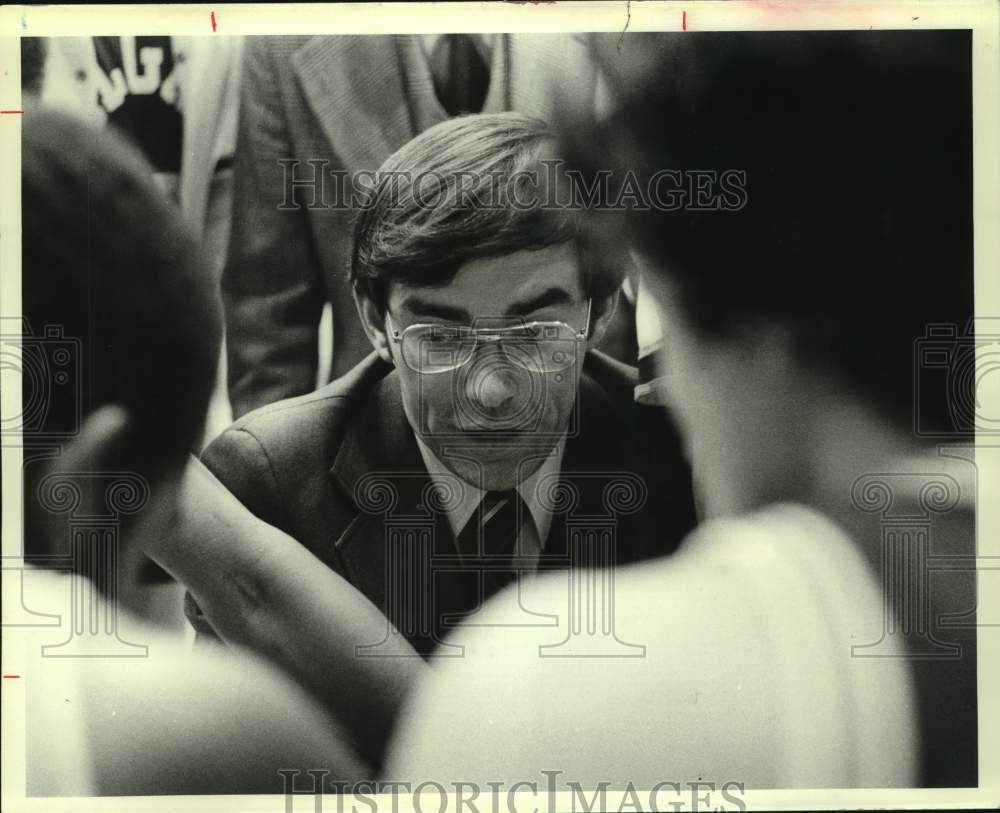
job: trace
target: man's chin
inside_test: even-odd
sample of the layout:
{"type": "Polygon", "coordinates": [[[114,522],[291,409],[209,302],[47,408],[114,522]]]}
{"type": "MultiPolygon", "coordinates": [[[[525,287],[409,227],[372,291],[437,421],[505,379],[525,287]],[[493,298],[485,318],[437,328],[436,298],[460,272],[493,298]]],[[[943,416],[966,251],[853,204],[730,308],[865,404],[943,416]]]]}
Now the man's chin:
{"type": "Polygon", "coordinates": [[[458,477],[471,485],[484,490],[492,491],[512,489],[536,472],[542,464],[550,449],[541,449],[537,451],[521,448],[514,449],[503,445],[477,444],[474,448],[462,448],[460,460],[455,457],[442,458],[442,462],[458,477]]]}

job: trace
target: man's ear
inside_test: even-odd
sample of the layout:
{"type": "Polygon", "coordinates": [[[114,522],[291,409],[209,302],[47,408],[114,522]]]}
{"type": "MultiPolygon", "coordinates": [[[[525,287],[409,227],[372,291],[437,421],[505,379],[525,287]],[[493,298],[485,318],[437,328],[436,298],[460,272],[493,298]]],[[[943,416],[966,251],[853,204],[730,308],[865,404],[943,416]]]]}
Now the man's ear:
{"type": "Polygon", "coordinates": [[[389,338],[386,333],[384,315],[379,313],[378,309],[369,297],[354,288],[352,294],[365,332],[374,349],[383,360],[391,364],[395,364],[389,345],[389,338]]]}
{"type": "Polygon", "coordinates": [[[601,299],[593,299],[591,307],[590,332],[587,344],[588,351],[596,347],[602,339],[610,324],[615,312],[620,294],[620,288],[616,288],[612,293],[601,299]]]}
{"type": "MultiPolygon", "coordinates": [[[[87,475],[121,469],[116,463],[130,426],[129,414],[119,406],[106,405],[92,411],[82,422],[78,434],[64,444],[61,453],[31,471],[30,478],[26,478],[25,508],[29,515],[27,525],[33,535],[31,546],[37,551],[44,551],[50,554],[65,553],[67,528],[65,514],[45,508],[45,499],[39,496],[39,488],[44,481],[61,480],[84,482],[87,475]]],[[[106,513],[103,490],[82,487],[75,490],[80,503],[74,507],[75,513],[84,516],[98,516],[106,513]]]]}
{"type": "Polygon", "coordinates": [[[128,412],[122,406],[107,404],[94,410],[83,420],[79,433],[64,446],[63,453],[53,461],[53,471],[65,472],[106,471],[119,468],[116,462],[121,458],[121,452],[131,427],[131,419],[128,412]]]}
{"type": "MultiPolygon", "coordinates": [[[[65,475],[68,480],[77,482],[80,502],[73,510],[77,515],[105,516],[109,511],[107,484],[99,477],[92,479],[93,487],[88,486],[88,475],[127,474],[136,429],[133,416],[123,407],[109,404],[97,408],[83,420],[78,435],[65,445],[62,454],[51,462],[48,471],[49,476],[65,475]]],[[[148,496],[140,514],[119,525],[116,541],[116,567],[114,598],[126,610],[152,621],[150,600],[154,597],[142,576],[150,564],[142,545],[147,534],[166,535],[170,533],[168,524],[175,515],[177,504],[177,488],[169,476],[158,476],[154,481],[146,481],[148,496]]],[[[56,552],[65,550],[67,534],[65,514],[48,514],[40,517],[49,549],[56,552]]],[[[98,583],[105,578],[106,561],[93,559],[78,563],[81,574],[98,583]]]]}

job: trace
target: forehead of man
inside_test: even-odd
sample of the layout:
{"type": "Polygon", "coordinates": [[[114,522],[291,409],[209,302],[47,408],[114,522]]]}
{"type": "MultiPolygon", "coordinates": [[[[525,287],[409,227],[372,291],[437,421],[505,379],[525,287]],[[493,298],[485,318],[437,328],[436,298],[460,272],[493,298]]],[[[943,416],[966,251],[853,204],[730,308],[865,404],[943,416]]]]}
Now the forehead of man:
{"type": "Polygon", "coordinates": [[[504,256],[473,259],[465,263],[447,284],[438,286],[422,286],[398,282],[390,286],[388,303],[390,310],[417,318],[425,317],[457,321],[471,321],[481,318],[557,314],[581,303],[585,298],[577,260],[571,245],[567,243],[538,250],[521,250],[504,256]]]}

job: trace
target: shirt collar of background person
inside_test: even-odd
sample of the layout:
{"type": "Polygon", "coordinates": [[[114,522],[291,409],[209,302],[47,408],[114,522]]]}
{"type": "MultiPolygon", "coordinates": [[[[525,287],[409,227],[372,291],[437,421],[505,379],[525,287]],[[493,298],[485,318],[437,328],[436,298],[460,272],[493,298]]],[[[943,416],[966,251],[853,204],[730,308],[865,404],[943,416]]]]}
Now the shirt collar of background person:
{"type": "MultiPolygon", "coordinates": [[[[565,432],[537,471],[517,485],[517,489],[528,508],[535,526],[541,548],[544,550],[553,514],[541,505],[536,492],[536,485],[547,475],[556,475],[560,472],[566,440],[565,432]]],[[[463,481],[464,488],[463,497],[459,504],[447,512],[449,527],[457,538],[480,503],[486,492],[463,481]]],[[[431,479],[435,484],[445,486],[439,476],[443,473],[448,474],[448,469],[422,440],[416,435],[417,444],[431,479]]]]}

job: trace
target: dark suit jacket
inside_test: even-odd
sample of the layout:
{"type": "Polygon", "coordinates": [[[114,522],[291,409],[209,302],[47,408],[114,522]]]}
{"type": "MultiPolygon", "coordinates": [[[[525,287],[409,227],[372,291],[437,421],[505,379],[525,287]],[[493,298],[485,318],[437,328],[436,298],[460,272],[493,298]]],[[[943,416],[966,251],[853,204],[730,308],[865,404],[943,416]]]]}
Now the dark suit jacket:
{"type": "MultiPolygon", "coordinates": [[[[410,546],[418,557],[455,553],[454,539],[445,515],[428,513],[425,486],[431,481],[403,409],[398,378],[392,367],[373,354],[344,377],[311,394],[264,407],[237,421],[204,450],[203,462],[255,515],[291,535],[367,595],[423,654],[431,651],[449,627],[436,612],[432,631],[416,629],[400,613],[398,587],[387,591],[386,533],[392,524],[434,525],[432,547],[410,546]],[[391,511],[377,505],[379,493],[364,487],[373,475],[381,475],[397,493],[391,511]]],[[[695,523],[690,474],[673,427],[662,410],[634,403],[635,370],[593,351],[585,362],[576,409],[576,432],[567,438],[560,477],[579,491],[579,501],[569,514],[554,514],[543,556],[564,554],[567,523],[582,516],[609,516],[608,484],[614,480],[640,481],[642,507],[634,513],[620,506],[617,516],[617,562],[622,563],[670,553],[695,523]]],[[[469,612],[465,588],[444,574],[444,582],[434,587],[436,608],[441,611],[469,612]]],[[[210,633],[210,625],[189,597],[188,617],[199,632],[210,633]]]]}
{"type": "MultiPolygon", "coordinates": [[[[236,418],[258,407],[316,389],[319,324],[325,301],[331,304],[333,316],[333,378],[343,375],[368,354],[370,347],[355,313],[348,280],[353,210],[313,206],[313,189],[289,189],[282,161],[299,160],[296,179],[312,177],[312,161],[326,161],[326,172],[375,172],[389,155],[424,130],[448,117],[435,95],[430,70],[418,36],[246,37],[234,173],[234,208],[228,256],[222,282],[226,313],[229,393],[236,418]],[[301,208],[282,204],[291,191],[301,208]]],[[[579,104],[594,106],[597,75],[582,34],[499,36],[485,112],[515,110],[549,120],[557,97],[549,89],[555,86],[579,104]]]]}

